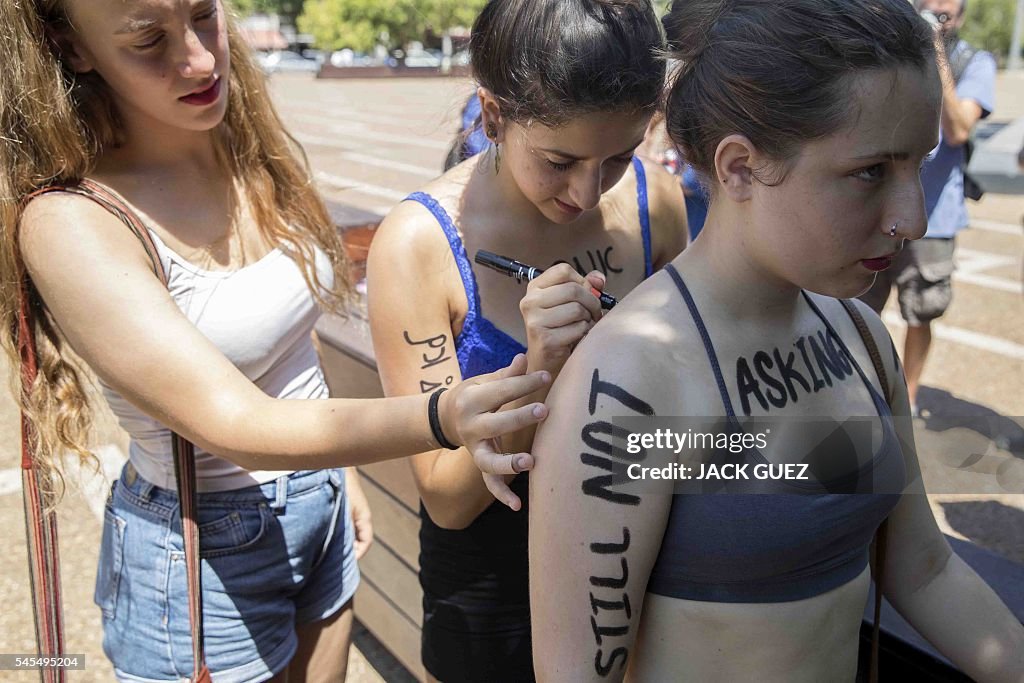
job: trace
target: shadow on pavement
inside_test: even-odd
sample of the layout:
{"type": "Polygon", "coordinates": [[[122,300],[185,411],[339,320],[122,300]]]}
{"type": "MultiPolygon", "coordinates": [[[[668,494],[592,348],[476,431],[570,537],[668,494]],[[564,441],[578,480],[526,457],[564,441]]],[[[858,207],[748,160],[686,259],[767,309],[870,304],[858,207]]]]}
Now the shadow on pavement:
{"type": "Polygon", "coordinates": [[[947,521],[951,528],[975,544],[993,551],[1019,564],[1024,565],[1024,511],[1004,504],[997,501],[984,501],[942,502],[941,505],[947,521]]]}
{"type": "Polygon", "coordinates": [[[417,679],[357,620],[353,625],[352,638],[352,644],[363,656],[376,673],[387,683],[417,683],[417,679]]]}
{"type": "Polygon", "coordinates": [[[1019,417],[1007,417],[985,406],[961,399],[944,390],[923,386],[919,389],[918,402],[922,412],[925,429],[931,432],[939,433],[962,428],[974,431],[991,442],[998,448],[1020,459],[1024,459],[1024,420],[1019,417]]]}

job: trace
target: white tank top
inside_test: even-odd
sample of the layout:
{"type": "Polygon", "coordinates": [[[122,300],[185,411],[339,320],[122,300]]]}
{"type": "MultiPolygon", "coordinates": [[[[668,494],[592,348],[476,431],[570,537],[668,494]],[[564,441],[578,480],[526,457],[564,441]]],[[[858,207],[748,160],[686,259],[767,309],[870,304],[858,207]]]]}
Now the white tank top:
{"type": "MultiPolygon", "coordinates": [[[[320,312],[298,265],[283,248],[276,248],[258,261],[233,272],[209,271],[196,267],[167,247],[157,234],[149,230],[168,278],[169,293],[185,315],[240,371],[269,396],[284,399],[327,399],[328,391],[310,335],[320,312]]],[[[130,434],[129,460],[143,478],[160,487],[176,490],[170,431],[160,423],[146,415],[101,381],[102,390],[120,424],[130,434]]],[[[196,447],[197,488],[200,492],[232,490],[270,481],[290,471],[250,471],[196,447]]],[[[316,249],[316,269],[325,288],[333,286],[333,272],[326,254],[316,249]]]]}

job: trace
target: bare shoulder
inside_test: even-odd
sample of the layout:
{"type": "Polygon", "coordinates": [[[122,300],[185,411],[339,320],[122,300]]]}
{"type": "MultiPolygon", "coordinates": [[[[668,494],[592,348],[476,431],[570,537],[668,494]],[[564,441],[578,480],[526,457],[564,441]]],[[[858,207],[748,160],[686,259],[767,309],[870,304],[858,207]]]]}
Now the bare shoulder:
{"type": "Polygon", "coordinates": [[[560,375],[554,391],[566,376],[575,377],[575,381],[590,382],[592,373],[597,370],[603,380],[613,381],[645,398],[661,414],[674,414],[684,407],[688,374],[704,369],[692,353],[694,341],[700,349],[700,342],[692,337],[688,326],[677,323],[685,314],[685,308],[667,273],[659,273],[642,283],[600,321],[574,351],[560,375]]]}
{"type": "Polygon", "coordinates": [[[447,306],[449,316],[457,316],[466,306],[459,270],[450,245],[438,220],[425,205],[414,201],[403,201],[392,210],[377,229],[371,245],[367,261],[367,278],[372,323],[374,319],[373,310],[392,313],[399,309],[407,310],[411,306],[435,305],[440,302],[447,306]]]}
{"type": "Polygon", "coordinates": [[[34,198],[28,202],[20,216],[19,233],[21,239],[31,241],[47,236],[52,231],[62,231],[77,230],[87,233],[94,233],[110,222],[119,223],[117,219],[97,203],[85,197],[68,192],[50,192],[34,198]]]}
{"type": "Polygon", "coordinates": [[[426,206],[416,201],[403,201],[390,211],[375,232],[370,251],[370,261],[379,261],[384,258],[391,263],[401,262],[414,263],[423,265],[433,262],[448,251],[448,242],[437,220],[426,206]]]}
{"type": "Polygon", "coordinates": [[[27,204],[20,217],[18,239],[22,255],[33,276],[66,266],[67,261],[80,258],[86,261],[93,256],[109,261],[120,260],[138,263],[150,268],[144,248],[129,228],[118,218],[96,202],[81,196],[64,192],[53,192],[35,198],[27,204]]]}

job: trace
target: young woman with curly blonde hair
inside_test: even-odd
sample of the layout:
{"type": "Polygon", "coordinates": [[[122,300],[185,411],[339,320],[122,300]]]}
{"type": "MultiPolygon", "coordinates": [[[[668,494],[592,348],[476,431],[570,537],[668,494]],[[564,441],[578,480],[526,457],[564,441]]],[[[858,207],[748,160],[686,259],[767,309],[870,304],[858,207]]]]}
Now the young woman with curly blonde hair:
{"type": "Polygon", "coordinates": [[[39,365],[38,378],[16,391],[35,436],[35,452],[44,485],[58,481],[62,452],[87,460],[90,417],[79,356],[98,377],[108,403],[131,437],[129,459],[107,505],[95,599],[103,611],[104,647],[121,681],[177,680],[193,672],[180,525],[171,456],[171,430],[195,444],[207,661],[216,681],[344,679],[352,595],[358,581],[343,471],[334,469],[433,449],[443,436],[493,458],[489,438],[543,418],[539,403],[493,415],[490,411],[537,390],[547,379],[543,372],[523,377],[523,359],[480,382],[464,383],[438,398],[439,424],[428,424],[428,396],[369,401],[329,399],[310,334],[321,310],[342,312],[351,289],[342,247],[299,152],[274,111],[262,77],[221,0],[12,0],[0,4],[0,48],[5,69],[0,81],[2,233],[0,240],[2,341],[15,365],[20,295],[28,298],[39,365]],[[120,219],[135,216],[153,243],[152,255],[120,219]],[[104,198],[123,204],[121,217],[98,201],[104,198]]]}

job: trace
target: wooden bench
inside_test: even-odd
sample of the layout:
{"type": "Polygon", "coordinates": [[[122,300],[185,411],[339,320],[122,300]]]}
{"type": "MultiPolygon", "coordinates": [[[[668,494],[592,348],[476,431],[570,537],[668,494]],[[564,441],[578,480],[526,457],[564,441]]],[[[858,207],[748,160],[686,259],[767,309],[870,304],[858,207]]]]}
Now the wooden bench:
{"type": "MultiPolygon", "coordinates": [[[[372,508],[375,542],[360,563],[362,578],[355,600],[355,616],[391,654],[419,680],[425,680],[420,654],[420,635],[422,619],[422,595],[417,576],[419,553],[419,498],[407,459],[400,459],[359,467],[364,491],[372,508]]],[[[349,317],[323,316],[316,327],[324,371],[332,396],[356,398],[383,397],[364,309],[360,307],[353,310],[349,317]]],[[[381,220],[381,216],[338,203],[327,202],[330,215],[341,231],[347,253],[352,263],[354,280],[365,276],[365,262],[373,232],[381,220]]]]}
{"type": "MultiPolygon", "coordinates": [[[[407,459],[398,459],[360,467],[362,485],[372,510],[375,541],[360,563],[362,579],[355,601],[355,613],[360,622],[417,678],[424,680],[420,656],[420,635],[422,619],[422,594],[417,577],[419,553],[419,498],[407,459]]],[[[336,316],[323,316],[317,326],[322,360],[331,395],[355,398],[377,398],[383,395],[374,360],[368,325],[362,317],[353,314],[346,320],[336,316]]]]}

